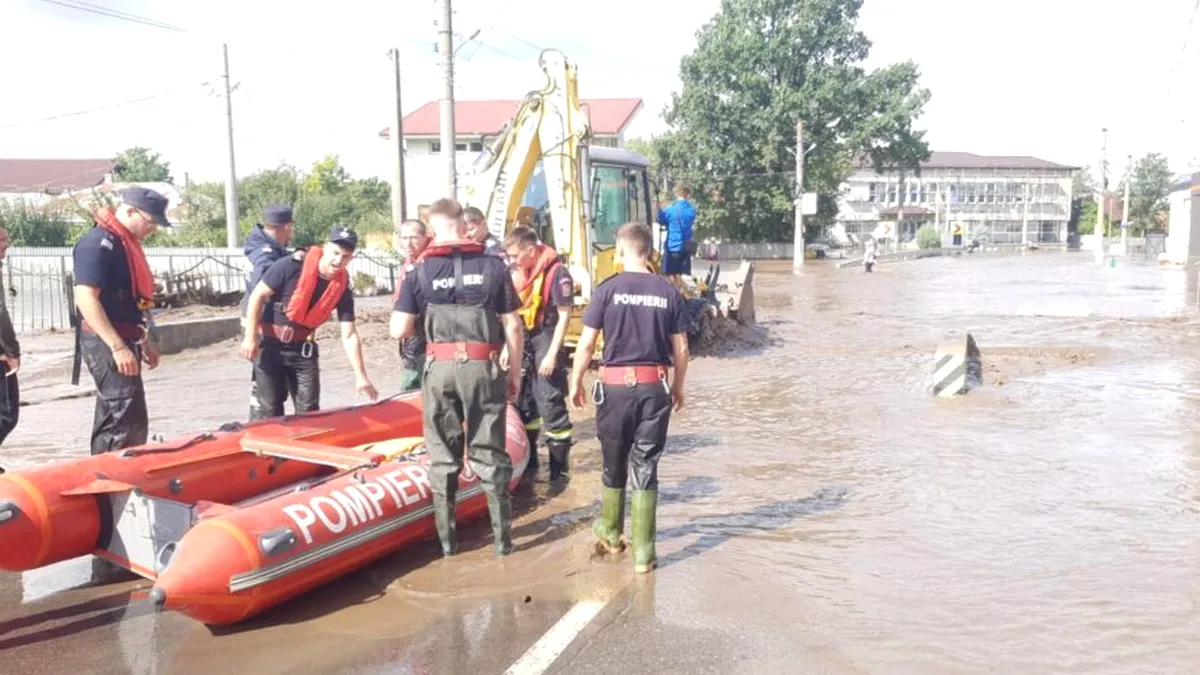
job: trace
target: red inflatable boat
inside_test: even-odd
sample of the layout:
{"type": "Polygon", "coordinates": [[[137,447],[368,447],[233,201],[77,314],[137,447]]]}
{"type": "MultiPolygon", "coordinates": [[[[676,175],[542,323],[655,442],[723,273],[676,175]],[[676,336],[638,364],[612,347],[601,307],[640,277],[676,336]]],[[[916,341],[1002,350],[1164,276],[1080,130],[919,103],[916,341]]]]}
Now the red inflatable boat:
{"type": "MultiPolygon", "coordinates": [[[[423,449],[421,396],[416,393],[373,404],[256,422],[245,426],[0,476],[0,569],[25,570],[92,553],[155,581],[150,597],[159,607],[175,610],[210,625],[235,623],[343,575],[409,543],[434,535],[427,455],[423,449]]],[[[477,477],[465,462],[456,499],[459,522],[486,514],[487,504],[477,477]]],[[[514,466],[510,488],[516,487],[528,462],[527,440],[518,414],[509,406],[506,445],[514,466]]]]}

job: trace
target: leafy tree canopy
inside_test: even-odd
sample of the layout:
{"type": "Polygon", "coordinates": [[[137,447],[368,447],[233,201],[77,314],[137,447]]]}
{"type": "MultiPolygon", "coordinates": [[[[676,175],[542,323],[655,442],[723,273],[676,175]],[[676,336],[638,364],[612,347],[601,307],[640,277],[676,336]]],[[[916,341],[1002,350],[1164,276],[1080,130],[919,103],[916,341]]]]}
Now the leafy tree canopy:
{"type": "Polygon", "coordinates": [[[671,131],[653,140],[650,156],[666,175],[666,183],[688,183],[701,211],[699,230],[735,241],[790,241],[794,214],[796,121],[803,121],[805,129],[804,190],[820,195],[818,216],[807,220],[813,231],[832,221],[841,184],[860,160],[881,168],[916,170],[930,154],[923,133],[913,126],[931,94],[918,86],[919,74],[916,65],[909,61],[868,72],[861,65],[872,43],[855,27],[863,0],[723,0],[719,13],[699,31],[696,49],[681,61],[682,90],[674,94],[664,116],[671,131]]]}
{"type": "Polygon", "coordinates": [[[143,147],[138,146],[123,151],[113,159],[115,166],[115,176],[118,182],[162,182],[173,183],[173,179],[170,174],[170,163],[162,160],[161,155],[143,147]]]}

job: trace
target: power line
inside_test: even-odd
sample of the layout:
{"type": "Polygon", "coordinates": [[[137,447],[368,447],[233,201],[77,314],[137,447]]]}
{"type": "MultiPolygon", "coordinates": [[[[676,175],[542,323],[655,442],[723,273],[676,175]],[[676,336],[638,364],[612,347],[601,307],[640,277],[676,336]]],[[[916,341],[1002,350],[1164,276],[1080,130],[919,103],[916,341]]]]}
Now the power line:
{"type": "Polygon", "coordinates": [[[79,0],[42,0],[43,2],[111,18],[119,19],[148,26],[179,32],[188,32],[187,29],[144,17],[114,10],[79,0]]]}
{"type": "MultiPolygon", "coordinates": [[[[108,110],[160,98],[178,93],[183,90],[178,89],[157,93],[137,98],[106,105],[88,109],[54,115],[41,118],[0,125],[0,129],[11,128],[50,121],[108,110]]],[[[208,86],[209,82],[204,82],[197,85],[201,87],[208,86]]]]}

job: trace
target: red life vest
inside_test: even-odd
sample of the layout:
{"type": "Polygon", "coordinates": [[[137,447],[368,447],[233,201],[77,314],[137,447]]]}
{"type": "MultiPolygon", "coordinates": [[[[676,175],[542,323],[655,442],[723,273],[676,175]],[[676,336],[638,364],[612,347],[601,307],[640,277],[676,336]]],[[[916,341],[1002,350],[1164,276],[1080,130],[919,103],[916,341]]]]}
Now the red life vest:
{"type": "Polygon", "coordinates": [[[153,295],[155,288],[153,276],[143,249],[140,240],[119,222],[111,209],[100,209],[94,215],[96,224],[120,240],[126,257],[131,281],[131,296],[138,305],[139,309],[144,310],[152,306],[153,295]]]}
{"type": "Polygon", "coordinates": [[[481,243],[471,240],[454,240],[456,241],[436,242],[431,243],[422,253],[418,258],[418,262],[429,257],[435,257],[452,256],[455,252],[468,253],[481,253],[486,249],[481,243]]]}
{"type": "Polygon", "coordinates": [[[338,270],[317,302],[310,307],[320,274],[319,265],[323,250],[321,246],[311,246],[305,256],[301,273],[295,289],[288,303],[285,313],[289,321],[313,330],[317,329],[333,312],[349,285],[348,272],[343,268],[338,270]]]}

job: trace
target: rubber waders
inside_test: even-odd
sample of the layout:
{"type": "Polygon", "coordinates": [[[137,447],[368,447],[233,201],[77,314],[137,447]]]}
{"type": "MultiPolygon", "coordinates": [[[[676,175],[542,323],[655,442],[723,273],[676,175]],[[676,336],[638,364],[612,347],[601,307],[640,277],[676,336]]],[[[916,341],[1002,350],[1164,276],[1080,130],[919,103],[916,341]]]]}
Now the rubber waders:
{"type": "Polygon", "coordinates": [[[601,549],[609,553],[618,553],[624,548],[621,538],[624,522],[625,489],[602,487],[601,515],[593,522],[592,530],[597,539],[601,549]]]}
{"type": "Polygon", "coordinates": [[[655,552],[657,490],[633,490],[631,497],[632,512],[631,517],[631,534],[635,567],[635,573],[645,573],[651,571],[656,565],[656,550],[655,552]]]}
{"type": "Polygon", "coordinates": [[[505,556],[513,553],[513,546],[511,538],[511,521],[512,517],[511,504],[511,499],[508,495],[503,496],[488,494],[489,513],[494,537],[494,548],[497,556],[505,556]]]}
{"type": "Polygon", "coordinates": [[[553,481],[562,479],[569,480],[569,458],[572,441],[568,439],[558,439],[552,438],[547,440],[547,446],[549,457],[549,479],[553,481]]]}
{"type": "Polygon", "coordinates": [[[538,443],[541,428],[533,429],[526,428],[529,461],[526,470],[528,472],[536,472],[539,466],[538,443]]]}
{"type": "Polygon", "coordinates": [[[448,500],[448,508],[435,508],[435,524],[439,537],[444,557],[449,557],[457,554],[456,525],[455,502],[453,496],[448,500]]]}

